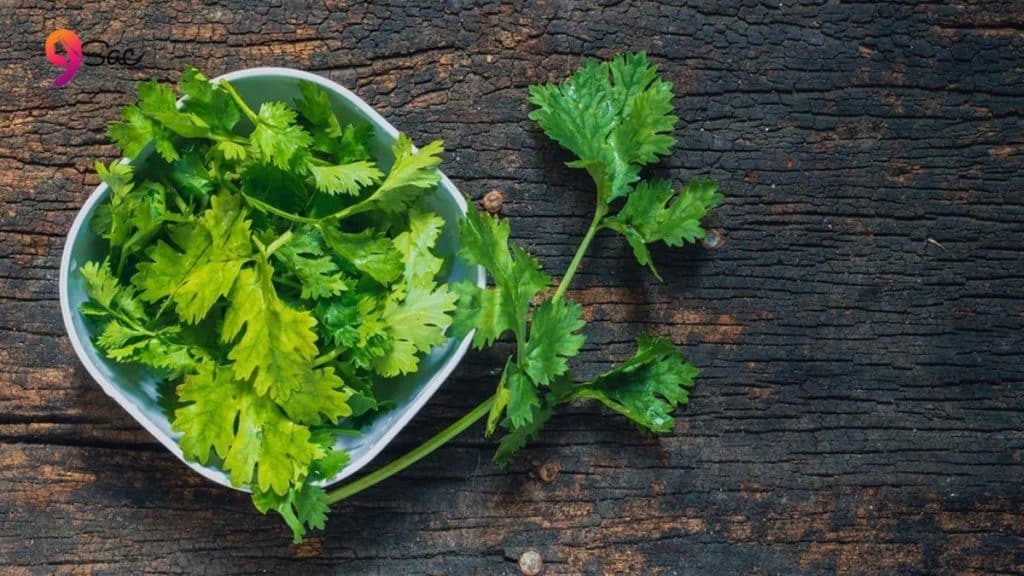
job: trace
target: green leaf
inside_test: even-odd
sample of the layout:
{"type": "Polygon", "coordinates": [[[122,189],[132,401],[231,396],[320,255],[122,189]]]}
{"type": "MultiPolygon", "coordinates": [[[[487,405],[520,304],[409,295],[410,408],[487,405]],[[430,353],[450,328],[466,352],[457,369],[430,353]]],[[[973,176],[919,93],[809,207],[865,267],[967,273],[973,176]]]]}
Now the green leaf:
{"type": "Polygon", "coordinates": [[[340,377],[335,373],[332,367],[306,371],[301,386],[293,390],[287,401],[280,405],[293,421],[306,425],[334,424],[339,418],[349,416],[353,413],[347,402],[353,392],[346,388],[340,377]]]}
{"type": "MultiPolygon", "coordinates": [[[[218,85],[211,83],[208,78],[197,69],[187,64],[179,80],[179,90],[188,97],[183,104],[183,110],[198,117],[209,126],[224,134],[230,134],[240,120],[242,114],[237,105],[226,91],[218,85]]],[[[219,144],[239,146],[230,142],[222,142],[219,144]]]]}
{"type": "Polygon", "coordinates": [[[257,395],[247,383],[234,377],[232,369],[205,362],[177,388],[178,395],[184,406],[175,411],[173,429],[182,434],[179,443],[186,457],[206,464],[212,450],[223,460],[223,466],[229,473],[233,486],[254,484],[260,491],[286,495],[291,487],[301,485],[308,473],[311,462],[326,455],[326,449],[312,441],[308,427],[290,421],[268,397],[257,395]]]}
{"type": "Polygon", "coordinates": [[[86,294],[102,307],[107,308],[113,307],[114,300],[122,294],[122,290],[116,278],[110,271],[106,262],[102,264],[90,261],[82,265],[79,270],[85,281],[86,294]]]}
{"type": "Polygon", "coordinates": [[[312,175],[317,190],[331,195],[342,194],[355,196],[359,194],[361,189],[379,182],[383,175],[373,162],[362,160],[345,164],[321,166],[310,164],[309,169],[312,175]]]}
{"type": "Polygon", "coordinates": [[[483,266],[494,279],[495,288],[476,291],[474,298],[478,309],[473,318],[478,330],[473,342],[478,348],[488,345],[506,331],[512,330],[519,340],[525,341],[527,337],[524,328],[531,301],[543,289],[549,285],[550,277],[541,272],[539,263],[525,251],[509,242],[510,231],[508,222],[471,209],[460,225],[461,257],[471,264],[483,266]]]}
{"type": "Polygon", "coordinates": [[[382,305],[372,296],[360,294],[356,292],[347,292],[342,297],[327,301],[321,301],[314,311],[319,323],[319,327],[326,342],[345,350],[343,357],[346,364],[362,369],[371,369],[374,362],[388,354],[390,347],[387,327],[382,318],[382,305]]]}
{"type": "Polygon", "coordinates": [[[330,256],[325,256],[320,237],[314,228],[302,227],[295,234],[291,240],[274,252],[274,257],[284,264],[285,268],[297,278],[301,286],[301,298],[315,300],[339,294],[349,288],[342,273],[330,256]]]}
{"type": "Polygon", "coordinates": [[[170,86],[158,83],[154,80],[150,80],[139,85],[140,108],[145,115],[179,136],[187,138],[201,138],[209,136],[210,132],[209,126],[198,115],[177,109],[175,93],[170,86]]]}
{"type": "Polygon", "coordinates": [[[435,188],[440,180],[440,173],[437,169],[443,149],[442,141],[436,140],[428,144],[421,149],[414,151],[412,141],[405,135],[400,133],[393,146],[394,162],[382,183],[372,195],[359,203],[335,214],[339,218],[374,210],[389,214],[401,214],[435,188]]]}
{"type": "Polygon", "coordinates": [[[323,488],[307,483],[298,488],[292,488],[283,496],[270,491],[255,490],[252,497],[254,505],[262,514],[274,509],[281,516],[292,531],[294,544],[301,543],[308,529],[323,529],[326,523],[329,506],[326,501],[326,493],[323,488]]]}
{"type": "Polygon", "coordinates": [[[427,352],[433,347],[446,342],[445,331],[451,322],[450,312],[454,309],[456,296],[443,287],[426,287],[413,285],[406,290],[400,288],[391,294],[385,303],[381,318],[386,326],[386,330],[391,345],[388,354],[374,362],[374,368],[381,376],[390,377],[415,371],[418,365],[418,354],[427,352]]]}
{"type": "Polygon", "coordinates": [[[721,197],[717,192],[717,183],[705,180],[690,181],[679,193],[674,192],[670,182],[663,180],[641,181],[629,195],[623,208],[615,215],[604,219],[603,226],[618,231],[625,236],[640,264],[648,266],[657,278],[661,279],[651,260],[647,244],[661,241],[670,246],[680,246],[688,242],[692,243],[704,237],[706,232],[701,226],[701,220],[709,210],[720,202],[721,197]]]}
{"type": "Polygon", "coordinates": [[[131,158],[137,157],[150,142],[154,142],[154,146],[157,153],[168,162],[172,162],[178,158],[173,139],[173,133],[161,125],[148,118],[138,106],[133,105],[123,108],[121,116],[121,120],[110,124],[107,131],[108,136],[118,145],[124,155],[131,158]]]}
{"type": "Polygon", "coordinates": [[[553,378],[562,374],[567,370],[567,359],[577,355],[585,340],[585,336],[575,333],[586,324],[582,318],[579,304],[563,299],[557,300],[547,299],[535,310],[530,327],[530,335],[525,347],[525,356],[521,361],[522,367],[532,381],[539,385],[547,385],[553,378]]]}
{"type": "Polygon", "coordinates": [[[252,198],[289,213],[297,214],[303,211],[310,197],[310,193],[303,179],[292,171],[269,165],[257,165],[247,165],[241,176],[241,191],[248,198],[252,198]]]}
{"type": "Polygon", "coordinates": [[[537,437],[544,426],[552,415],[552,405],[533,405],[530,414],[522,418],[525,423],[521,426],[511,429],[501,440],[492,461],[501,468],[506,467],[512,455],[525,446],[528,441],[537,437]]]}
{"type": "Polygon", "coordinates": [[[269,393],[271,398],[283,404],[287,402],[294,392],[301,390],[310,369],[311,361],[317,353],[314,317],[308,311],[292,309],[279,298],[272,282],[273,271],[264,256],[256,259],[256,267],[241,270],[229,297],[230,303],[225,314],[221,337],[224,344],[233,342],[244,327],[245,331],[227,356],[234,361],[233,370],[236,378],[243,380],[253,377],[252,384],[256,392],[261,395],[269,393]]]}
{"type": "Polygon", "coordinates": [[[100,207],[105,207],[105,217],[95,221],[99,235],[108,240],[112,247],[121,247],[127,240],[133,229],[137,229],[137,225],[133,225],[133,215],[139,202],[137,196],[132,194],[134,187],[134,170],[132,166],[122,159],[112,162],[107,166],[96,160],[95,169],[100,178],[110,189],[110,202],[100,207]]]}
{"type": "Polygon", "coordinates": [[[670,341],[662,337],[649,337],[643,334],[638,340],[637,350],[633,357],[609,372],[603,374],[591,382],[576,389],[572,394],[572,398],[590,398],[598,400],[613,410],[627,417],[637,425],[653,432],[671,432],[674,423],[671,413],[678,405],[688,403],[688,392],[699,372],[695,367],[685,361],[670,341]]]}
{"type": "Polygon", "coordinates": [[[161,240],[147,252],[148,260],[140,263],[131,281],[142,290],[142,298],[149,303],[169,297],[175,304],[178,314],[185,322],[194,324],[203,318],[218,299],[228,294],[244,263],[250,259],[252,251],[248,221],[238,198],[227,194],[211,196],[211,206],[198,223],[178,225],[171,230],[172,245],[161,240]]]}
{"type": "Polygon", "coordinates": [[[392,240],[372,229],[367,229],[359,233],[351,233],[343,232],[324,223],[319,230],[328,247],[340,258],[350,263],[353,267],[369,276],[382,285],[388,285],[401,275],[403,271],[402,255],[396,248],[392,240]]]}
{"type": "Polygon", "coordinates": [[[474,329],[473,346],[478,349],[482,349],[490,345],[506,331],[511,329],[510,323],[510,314],[504,303],[504,292],[499,289],[482,287],[470,282],[460,282],[448,286],[458,297],[458,306],[453,316],[452,333],[460,338],[474,329]]]}
{"type": "MultiPolygon", "coordinates": [[[[440,155],[443,150],[443,142],[439,140],[432,141],[421,149],[415,150],[411,139],[400,133],[393,146],[394,162],[378,192],[383,196],[387,196],[396,201],[405,197],[409,194],[418,194],[418,191],[433,189],[439,183],[440,175],[437,168],[441,160],[440,155]]],[[[393,207],[380,206],[386,211],[393,212],[399,211],[393,207]]]]}
{"type": "Polygon", "coordinates": [[[615,198],[627,195],[632,184],[639,178],[639,168],[668,154],[675,142],[671,134],[678,119],[672,108],[672,85],[660,79],[655,68],[644,53],[618,55],[610,62],[589,61],[566,82],[558,85],[536,85],[530,87],[530,102],[537,107],[528,116],[538,123],[547,135],[575,154],[578,159],[567,164],[572,167],[586,169],[597,185],[599,201],[606,204],[615,198]]]}
{"type": "Polygon", "coordinates": [[[264,163],[273,165],[288,170],[293,159],[301,155],[312,142],[310,135],[295,123],[297,114],[281,102],[267,102],[261,105],[256,126],[249,138],[255,156],[264,163]]]}
{"type": "Polygon", "coordinates": [[[407,285],[415,285],[423,287],[433,285],[435,276],[439,273],[444,261],[434,254],[434,248],[444,226],[444,219],[433,213],[414,209],[409,214],[409,228],[394,238],[394,245],[401,254],[404,267],[403,278],[407,285]]]}
{"type": "Polygon", "coordinates": [[[506,411],[508,419],[513,429],[525,426],[531,422],[536,409],[541,408],[541,398],[538,392],[537,386],[528,375],[522,372],[516,364],[509,364],[506,368],[505,380],[509,396],[506,411]]]}
{"type": "Polygon", "coordinates": [[[312,149],[328,155],[339,164],[372,159],[366,144],[371,140],[373,129],[369,124],[352,124],[342,125],[334,111],[329,94],[317,84],[306,81],[300,81],[299,86],[302,96],[296,103],[296,108],[309,125],[313,140],[312,149]]]}
{"type": "Polygon", "coordinates": [[[196,147],[181,150],[181,157],[172,164],[171,180],[186,197],[199,200],[207,198],[215,188],[214,178],[205,166],[202,156],[202,152],[196,147]]]}
{"type": "Polygon", "coordinates": [[[174,326],[153,331],[145,326],[149,321],[144,305],[131,286],[122,286],[110,271],[106,263],[87,262],[79,270],[85,281],[86,294],[92,299],[83,305],[82,312],[105,323],[95,341],[96,345],[109,358],[122,363],[137,363],[179,374],[191,371],[198,360],[207,356],[204,352],[179,341],[179,328],[174,326]]]}
{"type": "Polygon", "coordinates": [[[228,162],[243,162],[247,159],[248,153],[246,148],[242,145],[235,142],[227,141],[219,141],[215,147],[216,151],[228,162]]]}
{"type": "Polygon", "coordinates": [[[295,101],[295,106],[299,113],[312,125],[324,129],[328,135],[335,138],[341,136],[342,132],[341,125],[330,102],[330,96],[321,86],[313,82],[303,80],[299,82],[301,97],[295,101]]]}
{"type": "Polygon", "coordinates": [[[332,139],[330,151],[337,162],[343,163],[361,160],[373,160],[372,156],[367,145],[372,141],[374,130],[371,124],[362,123],[360,124],[348,124],[343,127],[341,137],[332,139]]]}

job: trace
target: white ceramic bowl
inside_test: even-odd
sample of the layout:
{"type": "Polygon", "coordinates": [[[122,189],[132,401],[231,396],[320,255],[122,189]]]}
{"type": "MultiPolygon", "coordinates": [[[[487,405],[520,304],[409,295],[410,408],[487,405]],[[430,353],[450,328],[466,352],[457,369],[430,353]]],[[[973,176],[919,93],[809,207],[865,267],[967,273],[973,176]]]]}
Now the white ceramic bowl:
{"type": "MultiPolygon", "coordinates": [[[[121,365],[103,356],[92,344],[94,332],[78,308],[87,298],[79,268],[85,262],[103,259],[106,243],[91,231],[89,223],[95,210],[108,196],[108,187],[101,183],[89,197],[75,219],[66,241],[60,268],[60,303],[65,326],[75,351],[82,363],[101,388],[170,451],[196,472],[224,486],[232,487],[228,477],[221,469],[186,460],[177,442],[178,437],[157,400],[157,378],[143,367],[121,365]]],[[[418,373],[381,382],[378,387],[379,399],[394,401],[394,408],[376,418],[359,437],[339,436],[335,446],[349,452],[352,460],[340,473],[325,484],[337,482],[357,472],[373,459],[408,423],[438,389],[465,354],[471,339],[472,333],[460,340],[450,339],[421,360],[418,373]]],[[[361,120],[375,127],[371,151],[385,169],[392,162],[391,147],[398,134],[397,129],[356,95],[334,82],[311,73],[285,68],[255,68],[230,73],[216,78],[228,80],[254,109],[265,101],[278,100],[290,102],[299,97],[299,80],[313,81],[326,89],[338,115],[345,121],[361,120]]],[[[485,279],[483,268],[469,266],[454,257],[458,249],[457,222],[468,209],[464,197],[444,174],[437,190],[423,202],[446,220],[446,225],[439,241],[439,252],[451,261],[445,282],[471,281],[483,286],[485,279]]],[[[150,145],[132,163],[143,162],[153,152],[150,145]]]]}

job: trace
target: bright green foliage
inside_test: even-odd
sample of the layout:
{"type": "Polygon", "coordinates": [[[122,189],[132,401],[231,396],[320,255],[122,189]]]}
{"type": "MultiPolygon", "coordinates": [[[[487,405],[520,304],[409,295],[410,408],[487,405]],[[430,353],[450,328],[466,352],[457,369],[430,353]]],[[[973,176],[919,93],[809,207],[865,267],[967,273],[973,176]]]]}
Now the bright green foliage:
{"type": "Polygon", "coordinates": [[[236,379],[231,369],[205,362],[178,387],[178,397],[186,405],[175,411],[174,429],[183,434],[180,443],[185,456],[206,463],[212,450],[221,457],[234,485],[247,485],[251,482],[262,491],[272,490],[278,494],[286,494],[291,486],[302,484],[313,461],[326,455],[325,448],[311,441],[310,428],[291,421],[272,400],[258,394],[242,380],[236,379]]]}
{"type": "Polygon", "coordinates": [[[379,181],[383,174],[372,162],[361,160],[339,165],[313,166],[309,167],[318,191],[333,195],[338,194],[356,195],[363,188],[371,185],[379,181]]]}
{"type": "Polygon", "coordinates": [[[640,264],[648,266],[654,275],[661,279],[651,260],[647,244],[660,241],[676,247],[704,237],[700,222],[708,210],[721,201],[715,183],[703,179],[692,182],[676,194],[670,181],[663,180],[640,181],[640,168],[670,153],[676,141],[671,133],[678,119],[672,108],[672,85],[660,79],[655,68],[644,53],[620,55],[608,62],[589,61],[565,84],[530,86],[530,101],[538,107],[529,114],[547,135],[578,156],[569,166],[586,169],[595,182],[601,218],[597,226],[618,231],[625,236],[640,264]],[[612,201],[623,196],[627,199],[618,214],[608,216],[612,201]]]}
{"type": "Polygon", "coordinates": [[[165,223],[181,221],[181,217],[167,209],[165,188],[159,183],[145,182],[137,189],[133,181],[134,177],[132,166],[120,159],[105,166],[97,161],[95,167],[97,172],[110,189],[110,202],[99,207],[92,224],[98,234],[110,242],[112,249],[118,256],[118,270],[122,269],[127,258],[142,249],[162,228],[165,223]]]}
{"type": "Polygon", "coordinates": [[[320,228],[323,239],[336,256],[379,283],[385,285],[395,281],[402,273],[403,268],[401,255],[395,246],[393,240],[380,233],[370,229],[357,233],[347,233],[334,228],[324,226],[320,228]]]}
{"type": "Polygon", "coordinates": [[[584,343],[585,337],[576,333],[584,325],[579,304],[571,301],[547,299],[535,311],[532,319],[529,338],[526,343],[525,356],[522,360],[523,369],[536,384],[546,385],[555,377],[564,373],[567,369],[567,359],[576,355],[584,343]]]}
{"type": "Polygon", "coordinates": [[[520,416],[521,424],[517,427],[512,428],[507,434],[503,436],[493,457],[494,463],[501,467],[506,466],[514,454],[526,445],[529,440],[537,437],[553,414],[554,405],[548,404],[541,405],[539,399],[530,405],[530,414],[520,416]]]}
{"type": "Polygon", "coordinates": [[[360,160],[371,160],[371,155],[367,147],[372,135],[372,128],[365,124],[342,124],[334,113],[328,94],[316,84],[302,80],[299,85],[302,96],[295,104],[298,111],[305,121],[314,141],[312,148],[317,151],[326,154],[337,163],[342,164],[360,160]]]}
{"type": "Polygon", "coordinates": [[[366,200],[338,213],[339,217],[349,216],[359,213],[375,210],[391,214],[403,213],[424,196],[436,188],[440,178],[437,168],[441,160],[440,155],[444,147],[440,140],[435,140],[419,150],[415,150],[411,140],[401,133],[393,146],[394,163],[381,184],[366,200]]]}
{"type": "Polygon", "coordinates": [[[456,296],[438,277],[445,263],[435,250],[445,220],[418,205],[439,183],[440,141],[416,151],[406,135],[397,137],[390,157],[370,154],[372,130],[337,116],[329,97],[316,83],[300,82],[301,97],[296,103],[264,102],[255,111],[228,82],[212,83],[195,68],[187,67],[175,89],[153,81],[139,84],[139,103],[126,108],[108,132],[128,156],[138,156],[152,143],[156,154],[145,161],[97,163],[96,170],[111,190],[90,225],[110,245],[108,258],[79,267],[90,299],[80,309],[89,318],[96,347],[112,361],[146,365],[174,391],[165,404],[185,457],[224,469],[234,485],[251,489],[258,509],[280,513],[299,540],[308,528],[323,528],[327,510],[324,489],[311,483],[335,478],[349,457],[335,446],[336,435],[355,431],[390,404],[376,400],[375,388],[384,378],[416,371],[421,357],[446,341],[456,296]]]}
{"type": "MultiPolygon", "coordinates": [[[[596,230],[606,228],[624,234],[640,263],[653,267],[647,245],[659,241],[675,247],[702,238],[701,218],[720,200],[714,183],[696,180],[677,192],[667,180],[641,181],[641,168],[669,154],[675,142],[672,87],[641,52],[586,64],[564,84],[530,87],[531,119],[577,158],[568,165],[586,170],[595,182],[598,203],[591,227],[556,290],[545,294],[552,280],[526,250],[510,242],[509,222],[471,210],[460,226],[461,258],[490,272],[493,287],[437,282],[445,263],[436,249],[445,223],[418,203],[439,184],[440,140],[417,150],[405,135],[397,137],[389,158],[374,158],[370,129],[337,116],[330,97],[315,83],[302,82],[297,103],[265,102],[255,112],[228,82],[211,83],[195,69],[186,69],[178,86],[189,99],[179,107],[172,88],[152,82],[139,85],[140,103],[125,109],[108,134],[132,157],[152,143],[161,160],[132,169],[120,162],[96,168],[111,188],[110,202],[98,209],[93,228],[110,243],[111,258],[80,267],[90,299],[81,310],[93,320],[96,346],[112,359],[154,367],[177,385],[172,424],[185,457],[222,467],[235,485],[251,488],[256,508],[280,514],[299,542],[308,529],[324,528],[328,506],[370,484],[328,494],[316,484],[336,476],[349,457],[336,447],[336,435],[350,433],[388,404],[373,397],[379,379],[414,372],[422,357],[454,335],[476,330],[473,343],[478,349],[510,334],[516,351],[506,362],[493,397],[438,436],[445,439],[487,414],[487,435],[502,430],[494,461],[502,466],[545,426],[558,406],[574,400],[595,400],[652,433],[673,430],[672,411],[686,403],[697,372],[666,338],[641,336],[633,357],[589,382],[573,382],[569,364],[585,344],[582,308],[566,296],[568,287],[596,230]]],[[[397,461],[387,475],[406,466],[397,461]]]]}
{"type": "Polygon", "coordinates": [[[441,233],[445,221],[439,216],[435,214],[418,210],[412,210],[409,215],[409,229],[403,232],[394,238],[394,245],[401,255],[404,267],[403,278],[407,286],[427,287],[433,284],[433,280],[440,271],[444,261],[434,254],[434,248],[441,233]]]}
{"type": "Polygon", "coordinates": [[[240,121],[242,114],[238,107],[226,92],[217,88],[197,69],[191,66],[186,66],[179,81],[179,90],[189,98],[183,103],[183,110],[195,114],[214,130],[226,133],[230,133],[240,121]]]}
{"type": "Polygon", "coordinates": [[[307,529],[321,529],[325,527],[329,510],[324,489],[310,482],[332,479],[348,462],[349,458],[346,452],[332,449],[335,436],[325,429],[312,432],[311,441],[323,447],[329,454],[311,463],[307,482],[298,487],[292,487],[283,495],[271,491],[253,490],[253,503],[263,514],[272,509],[279,513],[293,532],[293,541],[297,543],[301,542],[307,529]]]}
{"type": "Polygon", "coordinates": [[[610,408],[625,416],[642,428],[655,432],[670,432],[674,426],[671,413],[678,405],[688,403],[688,391],[699,372],[695,367],[685,361],[670,341],[664,338],[641,335],[634,356],[610,371],[574,390],[573,397],[597,399],[610,408]]]}
{"type": "Polygon", "coordinates": [[[515,332],[517,340],[525,341],[528,335],[525,331],[527,315],[533,298],[550,283],[550,277],[541,272],[539,263],[523,249],[509,243],[510,228],[508,222],[471,209],[460,228],[461,249],[460,256],[470,263],[484,266],[493,278],[495,286],[491,288],[462,287],[464,291],[477,300],[477,306],[469,306],[467,313],[477,312],[464,321],[475,325],[477,332],[474,338],[474,345],[480,348],[488,345],[507,331],[515,332]]]}
{"type": "Polygon", "coordinates": [[[255,129],[250,137],[253,151],[262,162],[274,165],[282,169],[288,169],[293,158],[299,155],[311,144],[312,140],[308,133],[296,124],[296,113],[282,102],[266,102],[260,108],[255,129]]]}
{"type": "Polygon", "coordinates": [[[291,419],[297,422],[310,425],[318,425],[336,422],[340,418],[350,416],[353,412],[347,402],[354,392],[345,387],[333,367],[312,370],[305,370],[300,382],[301,386],[293,390],[286,402],[282,403],[282,407],[291,419]]]}
{"type": "Polygon", "coordinates": [[[455,307],[455,296],[443,287],[432,288],[414,285],[407,288],[396,289],[386,300],[380,319],[390,340],[390,350],[373,364],[377,372],[387,377],[414,372],[418,365],[418,355],[445,342],[445,332],[451,321],[450,314],[455,307]]]}
{"type": "Polygon", "coordinates": [[[593,234],[602,227],[624,234],[639,262],[655,272],[647,245],[659,241],[675,247],[704,237],[701,219],[720,200],[715,183],[696,180],[677,193],[668,180],[641,181],[640,168],[669,154],[675,142],[672,131],[678,119],[672,110],[672,85],[662,80],[644,53],[621,55],[607,62],[589,61],[565,83],[530,87],[530,102],[537,107],[530,114],[546,134],[577,156],[568,166],[587,170],[596,185],[598,205],[590,230],[555,294],[530,309],[549,280],[526,252],[509,243],[509,224],[489,216],[471,213],[461,226],[462,258],[487,268],[495,286],[483,289],[466,284],[454,287],[461,303],[453,321],[456,332],[463,333],[475,328],[474,344],[482,347],[511,331],[517,343],[516,353],[506,364],[491,405],[487,428],[488,435],[501,426],[506,431],[493,459],[501,466],[540,431],[556,406],[575,399],[595,399],[644,428],[657,433],[672,430],[671,411],[687,401],[687,391],[697,373],[666,339],[641,336],[635,357],[591,382],[573,383],[567,365],[584,344],[581,307],[563,296],[593,234]]]}
{"type": "Polygon", "coordinates": [[[177,109],[176,99],[172,88],[152,80],[138,84],[139,104],[126,107],[122,112],[122,120],[111,125],[108,130],[108,134],[118,145],[127,157],[135,157],[152,141],[158,154],[170,163],[179,158],[174,142],[174,137],[196,138],[207,137],[210,133],[210,128],[206,121],[197,114],[177,109]]]}
{"type": "Polygon", "coordinates": [[[349,288],[344,275],[337,264],[330,255],[326,255],[319,235],[313,227],[302,227],[297,231],[292,239],[275,251],[274,255],[295,278],[301,286],[301,298],[316,300],[339,294],[349,288]]]}
{"type": "Polygon", "coordinates": [[[676,141],[671,135],[678,118],[673,112],[671,84],[660,79],[655,68],[644,53],[620,55],[608,62],[589,61],[566,82],[559,85],[539,85],[530,87],[530,100],[537,108],[528,115],[543,128],[546,134],[578,157],[568,165],[587,170],[597,184],[599,201],[605,203],[628,194],[630,186],[639,179],[640,168],[668,154],[676,141]]]}
{"type": "Polygon", "coordinates": [[[132,282],[142,290],[142,298],[151,303],[170,296],[183,320],[193,324],[203,319],[213,305],[230,290],[243,265],[250,260],[252,249],[248,221],[239,197],[224,194],[211,198],[211,206],[198,222],[176,225],[170,231],[171,244],[159,239],[147,253],[148,260],[140,263],[132,282]]]}
{"type": "Polygon", "coordinates": [[[317,352],[316,335],[313,330],[316,321],[310,312],[292,308],[279,298],[272,280],[273,268],[261,257],[254,268],[245,268],[239,273],[230,297],[231,302],[225,314],[221,337],[224,343],[235,342],[228,356],[234,362],[233,370],[236,377],[244,380],[254,376],[252,384],[258,394],[265,394],[269,391],[272,398],[282,402],[287,401],[291,395],[302,383],[317,352]],[[244,332],[240,339],[235,339],[244,327],[244,332]]]}
{"type": "Polygon", "coordinates": [[[661,241],[670,246],[679,246],[705,238],[705,231],[701,226],[701,220],[710,209],[720,201],[716,183],[705,180],[690,181],[679,193],[673,191],[671,183],[665,180],[641,181],[628,197],[626,203],[617,214],[604,220],[604,226],[619,232],[626,238],[640,264],[648,266],[653,274],[661,279],[651,260],[647,244],[661,241]]]}
{"type": "Polygon", "coordinates": [[[82,311],[103,325],[102,330],[96,340],[96,345],[109,357],[120,362],[136,362],[155,368],[178,374],[191,370],[198,360],[206,357],[205,352],[184,342],[177,326],[147,327],[148,312],[132,286],[122,286],[106,265],[89,262],[80,269],[90,301],[83,305],[82,311]]]}
{"type": "Polygon", "coordinates": [[[329,506],[326,502],[326,494],[323,488],[307,483],[298,488],[292,488],[284,495],[280,495],[273,492],[255,491],[253,495],[253,503],[261,513],[265,513],[272,509],[280,514],[293,533],[293,543],[301,543],[308,529],[325,529],[329,506]]]}

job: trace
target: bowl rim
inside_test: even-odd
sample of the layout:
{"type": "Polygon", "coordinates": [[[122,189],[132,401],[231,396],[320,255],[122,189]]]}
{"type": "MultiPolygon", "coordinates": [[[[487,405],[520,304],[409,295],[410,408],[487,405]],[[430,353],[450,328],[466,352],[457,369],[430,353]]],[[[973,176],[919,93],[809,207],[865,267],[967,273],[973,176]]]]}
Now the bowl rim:
{"type": "MultiPolygon", "coordinates": [[[[94,208],[106,195],[109,187],[102,181],[90,194],[79,210],[65,239],[59,270],[59,300],[65,331],[79,360],[96,383],[137,422],[175,456],[190,468],[204,477],[220,485],[244,492],[251,492],[247,487],[234,487],[223,470],[186,459],[177,441],[156,427],[152,419],[146,415],[111,382],[88,356],[85,346],[95,347],[75,329],[69,291],[71,256],[76,240],[94,208]]],[[[452,354],[413,395],[409,404],[395,422],[356,458],[352,460],[332,479],[316,483],[322,486],[332,485],[356,473],[376,457],[408,424],[434,395],[465,355],[474,335],[472,331],[463,337],[452,354]]],[[[211,78],[211,83],[223,80],[231,81],[255,77],[282,77],[313,82],[338,95],[354,106],[378,129],[382,129],[394,140],[400,132],[375,109],[350,90],[325,77],[305,71],[283,67],[254,67],[230,72],[211,78]]],[[[468,208],[466,200],[449,178],[440,170],[439,189],[445,191],[453,199],[461,214],[466,215],[468,208]]],[[[483,267],[476,266],[476,286],[486,286],[486,276],[483,267]]],[[[180,108],[186,97],[182,97],[176,102],[180,108]]],[[[125,161],[135,161],[124,156],[125,161]]]]}

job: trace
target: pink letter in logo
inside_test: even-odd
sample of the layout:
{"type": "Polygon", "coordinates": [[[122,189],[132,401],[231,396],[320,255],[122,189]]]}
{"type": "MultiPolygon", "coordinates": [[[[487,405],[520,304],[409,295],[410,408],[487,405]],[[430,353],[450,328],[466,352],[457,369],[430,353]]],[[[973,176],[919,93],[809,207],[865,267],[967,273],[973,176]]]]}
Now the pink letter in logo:
{"type": "Polygon", "coordinates": [[[66,29],[57,29],[48,36],[45,42],[45,49],[47,58],[50,63],[65,70],[54,81],[55,87],[64,87],[75,75],[82,64],[82,46],[79,38],[73,31],[66,29]],[[66,56],[57,53],[56,47],[59,42],[66,52],[66,56]]]}

